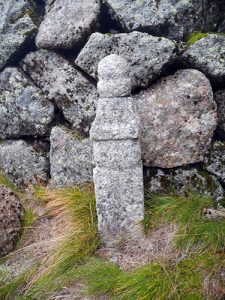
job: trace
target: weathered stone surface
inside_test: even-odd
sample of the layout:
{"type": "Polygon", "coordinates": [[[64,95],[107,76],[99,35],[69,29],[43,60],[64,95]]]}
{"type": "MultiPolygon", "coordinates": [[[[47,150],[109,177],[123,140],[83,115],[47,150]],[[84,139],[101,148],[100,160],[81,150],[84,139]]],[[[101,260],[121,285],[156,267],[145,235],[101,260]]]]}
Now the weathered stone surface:
{"type": "Polygon", "coordinates": [[[28,54],[22,62],[21,65],[24,70],[28,73],[34,81],[45,93],[49,99],[53,100],[63,113],[66,119],[73,127],[86,133],[89,131],[90,125],[94,118],[97,98],[97,91],[95,86],[91,83],[76,69],[63,58],[56,53],[46,50],[39,50],[39,51],[28,54]]]}
{"type": "Polygon", "coordinates": [[[23,212],[21,203],[16,197],[12,191],[0,184],[0,237],[1,235],[0,242],[0,257],[6,255],[14,249],[16,242],[20,234],[21,229],[23,212]]]}
{"type": "Polygon", "coordinates": [[[6,68],[0,75],[0,139],[28,136],[43,136],[48,134],[50,122],[53,120],[54,114],[54,106],[48,101],[40,90],[17,68],[6,68]]]}
{"type": "Polygon", "coordinates": [[[187,69],[178,71],[173,75],[162,79],[157,83],[146,90],[137,95],[134,100],[140,117],[142,131],[141,136],[142,156],[145,165],[165,168],[169,168],[202,161],[205,154],[209,147],[217,121],[216,103],[214,102],[212,89],[209,81],[203,74],[196,70],[187,69]]]}
{"type": "Polygon", "coordinates": [[[205,156],[204,163],[203,165],[206,170],[215,175],[225,183],[225,143],[221,142],[215,142],[209,152],[208,155],[205,156]]]}
{"type": "Polygon", "coordinates": [[[209,196],[219,202],[223,200],[225,195],[223,189],[221,185],[216,177],[201,169],[186,167],[187,168],[171,169],[166,170],[160,169],[150,169],[150,173],[149,177],[145,178],[146,187],[151,193],[158,194],[169,194],[184,195],[185,192],[192,191],[205,196],[209,196]]]}
{"type": "Polygon", "coordinates": [[[90,132],[90,136],[93,141],[93,153],[96,166],[93,173],[95,186],[97,212],[98,216],[98,225],[103,241],[108,245],[116,243],[118,239],[141,234],[140,222],[143,220],[144,214],[143,178],[140,143],[138,139],[139,135],[139,122],[137,114],[133,106],[130,96],[132,87],[129,66],[125,59],[117,55],[113,54],[103,58],[98,67],[98,73],[99,77],[98,88],[100,96],[97,109],[97,113],[90,132]]]}
{"type": "Polygon", "coordinates": [[[168,39],[156,37],[140,32],[132,32],[128,34],[125,33],[112,35],[97,33],[93,33],[87,43],[78,56],[75,63],[87,73],[96,79],[97,79],[97,66],[101,59],[110,54],[116,54],[121,56],[127,60],[131,67],[131,74],[134,86],[146,86],[161,75],[162,71],[172,63],[176,56],[176,44],[168,39]]]}
{"type": "Polygon", "coordinates": [[[191,46],[189,48],[182,56],[182,63],[189,68],[192,67],[202,72],[207,76],[213,81],[218,83],[219,82],[223,82],[225,79],[225,36],[218,34],[210,34],[195,43],[191,46]]]}
{"type": "Polygon", "coordinates": [[[141,150],[139,142],[135,139],[126,139],[116,140],[112,139],[114,140],[109,140],[95,141],[93,148],[93,150],[95,157],[95,162],[99,167],[104,168],[125,168],[133,165],[140,164],[141,150]],[[123,149],[122,151],[119,149],[123,149]]]}
{"type": "Polygon", "coordinates": [[[217,108],[218,122],[217,130],[221,138],[225,139],[225,89],[221,90],[220,90],[215,93],[214,97],[217,104],[217,108]]]}
{"type": "Polygon", "coordinates": [[[115,98],[103,98],[98,100],[98,108],[95,120],[92,124],[91,128],[90,133],[93,139],[100,140],[136,138],[138,138],[140,129],[137,125],[139,120],[134,110],[134,106],[131,97],[124,97],[122,102],[120,97],[115,98]]]}
{"type": "Polygon", "coordinates": [[[4,172],[9,179],[19,186],[26,186],[30,184],[43,184],[47,182],[49,171],[49,163],[48,159],[44,150],[45,145],[37,142],[33,144],[27,142],[23,140],[12,141],[8,140],[0,143],[0,167],[4,172]]]}
{"type": "Polygon", "coordinates": [[[190,32],[199,31],[207,32],[215,30],[222,16],[221,5],[218,1],[209,1],[205,0],[201,1],[197,0],[191,1],[184,1],[152,0],[141,0],[137,1],[123,0],[104,0],[110,9],[111,14],[120,24],[124,30],[129,31],[138,30],[147,32],[161,36],[165,36],[170,38],[179,40],[187,37],[190,32]]]}
{"type": "Polygon", "coordinates": [[[23,48],[28,45],[29,41],[36,35],[37,28],[33,21],[31,17],[33,8],[28,1],[24,0],[17,1],[17,0],[6,1],[2,0],[0,3],[0,42],[1,46],[0,51],[0,70],[4,67],[8,61],[12,60],[23,48]]]}
{"type": "Polygon", "coordinates": [[[130,68],[126,61],[121,57],[115,54],[111,54],[101,60],[98,66],[98,73],[101,74],[101,80],[98,81],[97,85],[98,91],[100,98],[115,97],[121,97],[126,96],[131,94],[132,84],[130,74],[130,68]],[[107,69],[106,64],[108,64],[107,69]],[[126,76],[129,74],[129,77],[126,76]]]}
{"type": "Polygon", "coordinates": [[[143,178],[142,167],[139,165],[135,167],[131,166],[130,168],[118,169],[106,168],[108,169],[100,168],[94,168],[94,178],[96,195],[99,230],[102,235],[105,242],[113,243],[112,239],[121,237],[125,238],[127,233],[132,232],[133,227],[140,225],[140,221],[143,220],[144,205],[143,194],[143,185],[142,187],[143,178]]]}
{"type": "Polygon", "coordinates": [[[225,33],[225,17],[221,23],[218,28],[218,32],[223,33],[225,33]]]}
{"type": "Polygon", "coordinates": [[[68,49],[79,46],[87,37],[93,30],[96,26],[98,20],[99,10],[99,0],[90,0],[86,1],[82,0],[77,1],[69,0],[55,0],[51,5],[52,1],[47,1],[47,13],[43,21],[40,26],[36,39],[36,44],[38,48],[55,49],[59,48],[68,49]]]}
{"type": "Polygon", "coordinates": [[[52,6],[55,1],[56,0],[47,0],[43,1],[45,2],[45,13],[46,13],[50,10],[52,6]]]}
{"type": "Polygon", "coordinates": [[[51,181],[52,185],[57,186],[70,186],[76,184],[80,184],[92,181],[93,159],[93,154],[92,143],[89,138],[82,139],[80,136],[73,131],[68,129],[64,127],[57,126],[52,129],[50,140],[51,144],[50,153],[50,163],[51,167],[50,171],[51,175],[51,181]]]}

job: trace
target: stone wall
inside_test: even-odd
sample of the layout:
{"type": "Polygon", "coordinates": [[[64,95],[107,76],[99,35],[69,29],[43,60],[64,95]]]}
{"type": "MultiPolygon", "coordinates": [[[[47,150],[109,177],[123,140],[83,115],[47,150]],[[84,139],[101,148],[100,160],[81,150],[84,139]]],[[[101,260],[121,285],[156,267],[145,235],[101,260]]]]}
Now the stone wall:
{"type": "Polygon", "coordinates": [[[181,192],[187,188],[193,188],[202,193],[208,193],[218,200],[223,199],[225,182],[225,157],[225,49],[224,23],[225,4],[223,0],[208,1],[128,0],[89,0],[77,1],[67,0],[33,1],[23,0],[0,1],[0,39],[1,43],[0,60],[0,167],[10,179],[20,186],[26,186],[30,184],[50,184],[56,186],[63,186],[92,181],[93,168],[92,143],[89,139],[89,130],[94,119],[98,100],[97,85],[98,80],[97,67],[102,58],[110,54],[117,54],[127,60],[131,67],[132,91],[132,100],[140,119],[142,159],[145,167],[146,186],[153,192],[163,191],[161,181],[170,182],[174,190],[181,192]]]}

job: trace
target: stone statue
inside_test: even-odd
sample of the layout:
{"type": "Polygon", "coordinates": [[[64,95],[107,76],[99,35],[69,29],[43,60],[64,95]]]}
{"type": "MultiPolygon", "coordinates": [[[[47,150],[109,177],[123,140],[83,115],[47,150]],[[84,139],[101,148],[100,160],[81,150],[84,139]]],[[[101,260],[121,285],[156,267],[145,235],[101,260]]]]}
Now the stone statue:
{"type": "Polygon", "coordinates": [[[144,216],[143,172],[142,170],[141,151],[139,140],[139,120],[133,105],[131,94],[131,79],[129,66],[125,59],[117,55],[112,54],[103,58],[99,64],[98,69],[99,82],[98,83],[98,90],[100,97],[98,104],[96,116],[91,128],[90,135],[93,142],[93,147],[94,161],[96,166],[94,170],[94,179],[99,231],[104,242],[108,243],[115,242],[121,239],[127,238],[131,235],[137,235],[141,234],[141,222],[144,216]]]}

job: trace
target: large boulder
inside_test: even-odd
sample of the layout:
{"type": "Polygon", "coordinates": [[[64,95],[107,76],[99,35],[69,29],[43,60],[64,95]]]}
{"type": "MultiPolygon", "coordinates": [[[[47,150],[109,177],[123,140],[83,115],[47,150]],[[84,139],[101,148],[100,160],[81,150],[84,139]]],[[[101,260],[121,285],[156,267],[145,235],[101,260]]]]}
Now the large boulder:
{"type": "Polygon", "coordinates": [[[110,54],[116,54],[121,56],[126,59],[131,66],[131,74],[133,78],[133,86],[146,86],[160,76],[165,69],[174,62],[176,55],[176,46],[175,42],[165,38],[151,36],[145,33],[137,32],[133,32],[128,34],[125,33],[109,35],[110,34],[93,33],[87,43],[78,56],[75,62],[77,65],[94,78],[97,79],[97,67],[101,59],[110,54]]]}
{"type": "Polygon", "coordinates": [[[103,0],[109,8],[109,11],[113,18],[116,19],[125,31],[131,31],[136,30],[143,31],[161,36],[165,36],[174,39],[180,40],[186,38],[190,32],[198,31],[202,31],[206,32],[215,30],[222,17],[221,3],[218,1],[211,1],[205,0],[201,1],[197,0],[187,1],[182,1],[174,0],[176,1],[160,0],[141,0],[137,1],[123,0],[103,0]]]}
{"type": "Polygon", "coordinates": [[[171,168],[201,161],[209,147],[217,121],[216,103],[214,102],[212,89],[209,81],[203,74],[196,70],[188,69],[177,71],[174,75],[163,78],[153,86],[137,95],[134,100],[140,117],[141,125],[141,133],[142,155],[145,165],[166,168],[171,168]]]}
{"type": "Polygon", "coordinates": [[[0,184],[0,231],[1,235],[0,242],[0,257],[7,254],[13,250],[18,239],[21,231],[23,212],[22,206],[20,202],[11,190],[7,188],[0,184]]]}
{"type": "Polygon", "coordinates": [[[62,49],[70,49],[79,46],[87,37],[93,30],[96,26],[98,21],[99,9],[99,0],[80,0],[76,1],[70,0],[57,0],[55,1],[48,1],[46,8],[46,15],[43,21],[40,26],[36,39],[36,44],[38,48],[55,49],[59,48],[62,49]]]}
{"type": "Polygon", "coordinates": [[[75,128],[83,132],[87,133],[94,118],[97,100],[98,97],[96,87],[93,83],[89,82],[87,78],[84,76],[67,61],[59,55],[53,52],[46,50],[39,50],[39,51],[28,54],[21,63],[22,68],[28,73],[33,80],[43,91],[49,99],[53,100],[62,112],[66,120],[75,128]]]}
{"type": "Polygon", "coordinates": [[[205,157],[203,167],[209,172],[215,175],[225,184],[225,143],[223,142],[215,142],[209,152],[205,157]]]}
{"type": "Polygon", "coordinates": [[[14,59],[19,53],[19,56],[24,49],[32,40],[34,38],[37,31],[37,26],[35,25],[33,16],[34,12],[34,8],[29,1],[25,0],[12,0],[10,1],[0,0],[0,45],[1,43],[0,52],[0,69],[2,69],[6,64],[14,59]]]}
{"type": "Polygon", "coordinates": [[[200,168],[196,168],[186,167],[187,168],[169,169],[150,169],[149,176],[146,177],[145,180],[146,189],[151,193],[156,194],[166,194],[185,195],[185,193],[192,192],[206,196],[212,197],[215,200],[222,203],[225,195],[222,187],[220,183],[217,178],[206,171],[200,168]]]}
{"type": "Polygon", "coordinates": [[[54,117],[54,107],[51,102],[47,100],[43,93],[17,68],[6,68],[0,75],[0,139],[28,136],[43,136],[48,134],[50,124],[54,117]]]}
{"type": "Polygon", "coordinates": [[[77,133],[65,127],[55,126],[52,130],[50,139],[51,145],[50,153],[51,177],[51,184],[54,186],[70,186],[76,184],[81,184],[92,181],[93,160],[92,149],[92,143],[89,138],[84,138],[80,137],[77,133]]]}
{"type": "Polygon", "coordinates": [[[23,140],[8,140],[0,143],[0,168],[12,182],[19,186],[27,186],[30,184],[44,184],[47,182],[49,174],[49,161],[47,155],[45,151],[47,150],[45,144],[37,141],[33,143],[30,143],[23,140]]]}
{"type": "Polygon", "coordinates": [[[217,131],[221,139],[222,138],[224,141],[225,137],[225,89],[223,89],[218,91],[214,94],[214,97],[217,104],[218,110],[218,124],[217,131]]]}
{"type": "Polygon", "coordinates": [[[182,64],[188,68],[192,67],[202,72],[214,82],[219,83],[223,82],[225,79],[225,35],[217,34],[208,34],[207,36],[199,40],[189,47],[189,49],[182,55],[181,60],[182,64]]]}

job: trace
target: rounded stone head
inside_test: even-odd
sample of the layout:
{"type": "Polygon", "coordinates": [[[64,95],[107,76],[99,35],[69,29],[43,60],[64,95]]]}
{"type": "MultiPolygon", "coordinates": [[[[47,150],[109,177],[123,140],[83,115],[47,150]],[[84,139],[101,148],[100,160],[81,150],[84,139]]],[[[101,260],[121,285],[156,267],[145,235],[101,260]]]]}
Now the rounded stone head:
{"type": "Polygon", "coordinates": [[[100,62],[98,66],[98,73],[99,81],[97,86],[100,97],[103,98],[119,97],[130,96],[132,86],[130,72],[130,67],[126,60],[122,57],[114,54],[112,54],[103,58],[100,62]]]}

